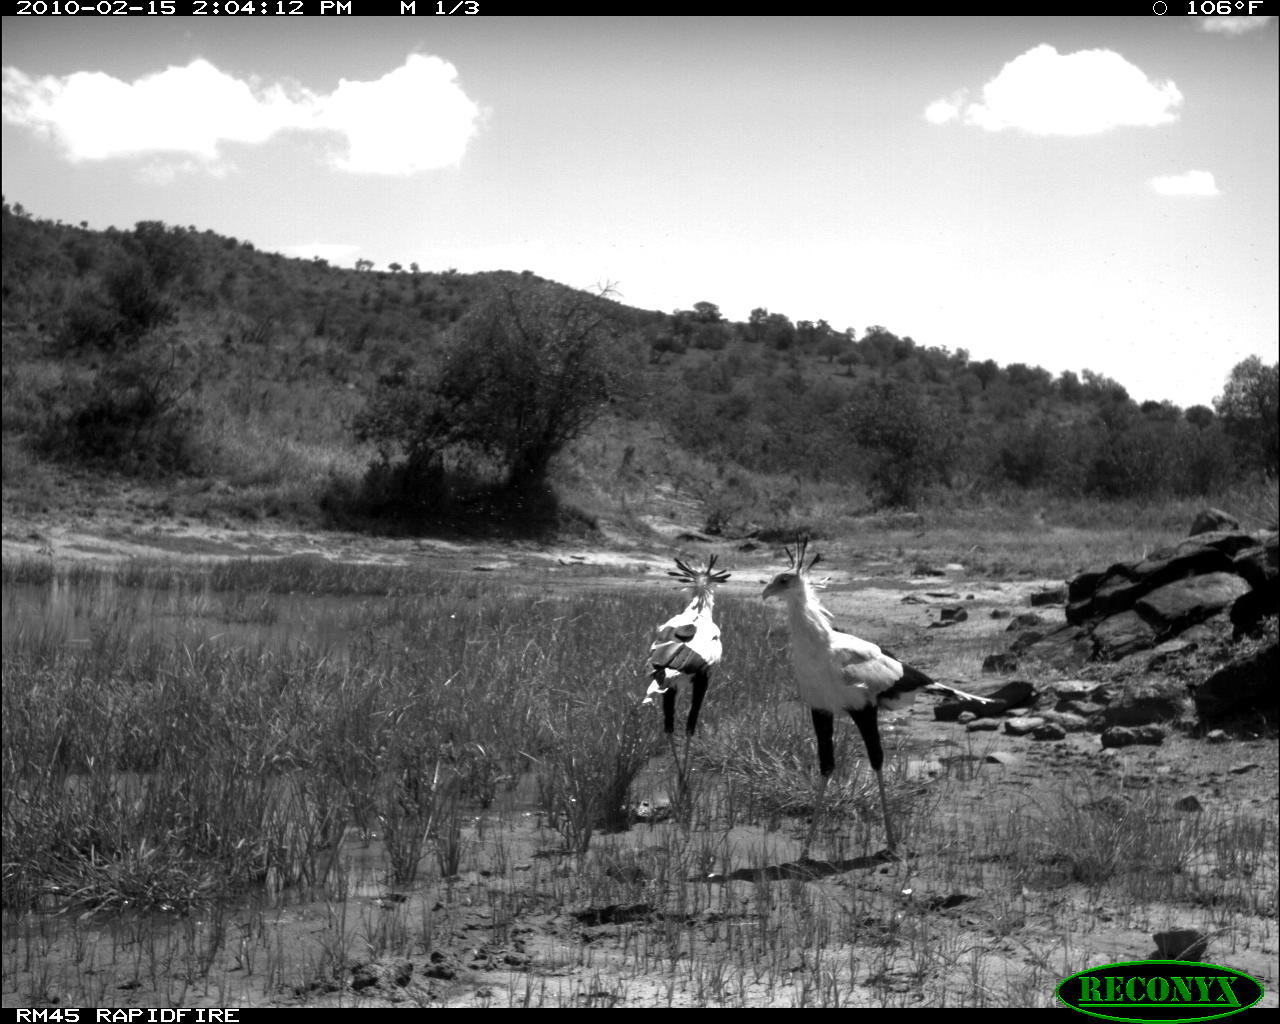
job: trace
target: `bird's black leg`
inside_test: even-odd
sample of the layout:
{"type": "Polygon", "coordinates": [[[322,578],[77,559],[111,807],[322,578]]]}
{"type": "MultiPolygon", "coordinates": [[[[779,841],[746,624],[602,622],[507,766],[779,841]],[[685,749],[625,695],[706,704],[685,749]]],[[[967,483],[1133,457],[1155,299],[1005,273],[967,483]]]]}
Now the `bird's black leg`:
{"type": "Polygon", "coordinates": [[[810,709],[817,742],[820,772],[814,795],[811,826],[801,851],[801,860],[807,860],[812,841],[819,827],[823,801],[829,778],[834,769],[834,717],[831,712],[820,709],[810,709]]]}
{"type": "Polygon", "coordinates": [[[709,685],[709,677],[706,671],[699,671],[691,676],[692,687],[691,704],[687,719],[686,732],[687,736],[692,736],[695,731],[700,709],[709,685]]]}
{"type": "Polygon", "coordinates": [[[653,681],[665,691],[662,693],[664,730],[669,736],[674,730],[674,717],[677,688],[672,682],[669,686],[666,677],[665,669],[655,668],[653,675],[653,681]]]}
{"type": "Polygon", "coordinates": [[[674,725],[675,705],[678,689],[674,682],[666,680],[665,669],[655,669],[654,680],[666,686],[665,692],[662,693],[664,729],[671,751],[677,778],[677,788],[675,798],[678,801],[683,794],[684,784],[684,771],[674,737],[674,725]]]}
{"type": "Polygon", "coordinates": [[[861,709],[849,711],[863,738],[871,766],[876,775],[882,806],[888,849],[893,850],[896,844],[891,824],[882,773],[884,756],[878,729],[877,708],[873,703],[861,709]]]}
{"type": "Polygon", "coordinates": [[[681,767],[680,792],[682,797],[687,788],[689,766],[690,762],[690,746],[695,731],[700,708],[708,688],[709,678],[708,673],[704,670],[695,673],[690,677],[692,685],[691,702],[686,725],[686,736],[684,746],[683,763],[681,767]]]}
{"type": "Polygon", "coordinates": [[[869,761],[874,771],[879,772],[882,766],[884,757],[878,730],[877,707],[872,703],[859,710],[850,710],[850,715],[857,726],[861,734],[868,753],[869,761]]]}

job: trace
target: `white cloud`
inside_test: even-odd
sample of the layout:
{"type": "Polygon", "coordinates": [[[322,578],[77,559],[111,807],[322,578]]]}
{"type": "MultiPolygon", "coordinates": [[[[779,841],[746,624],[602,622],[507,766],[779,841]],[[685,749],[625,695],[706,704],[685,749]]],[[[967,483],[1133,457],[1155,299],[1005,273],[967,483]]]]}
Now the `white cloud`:
{"type": "Polygon", "coordinates": [[[933,102],[925,109],[924,116],[926,120],[933,124],[943,124],[959,118],[964,100],[964,92],[960,91],[949,97],[941,98],[933,102]]]}
{"type": "Polygon", "coordinates": [[[1201,32],[1233,35],[1240,35],[1266,27],[1271,18],[1266,16],[1214,16],[1197,19],[1196,23],[1201,32]]]}
{"type": "Polygon", "coordinates": [[[194,160],[208,170],[228,168],[222,149],[227,143],[260,144],[287,129],[338,134],[340,144],[331,161],[338,168],[348,172],[405,175],[458,163],[478,126],[482,111],[458,86],[454,66],[438,58],[413,54],[399,67],[373,83],[342,80],[330,95],[236,78],[201,59],[126,83],[102,72],[76,72],[66,76],[31,77],[15,67],[3,69],[3,119],[58,142],[71,162],[164,155],[187,158],[165,172],[152,163],[146,173],[155,182],[189,168],[194,160]]]}
{"type": "Polygon", "coordinates": [[[347,141],[347,153],[335,158],[335,165],[343,170],[361,173],[408,174],[458,163],[481,118],[480,108],[457,86],[454,66],[438,58],[411,54],[404,65],[374,82],[340,80],[337,90],[318,104],[317,124],[338,132],[347,141]]]}
{"type": "Polygon", "coordinates": [[[1082,136],[1124,126],[1155,126],[1173,121],[1183,96],[1172,81],[1155,82],[1113,50],[1085,50],[1060,55],[1052,45],[1040,44],[1006,64],[995,78],[982,87],[982,101],[962,106],[963,92],[936,101],[926,109],[926,119],[939,124],[961,113],[965,123],[993,131],[1014,129],[1037,135],[1082,136]]]}
{"type": "Polygon", "coordinates": [[[1150,184],[1158,194],[1170,196],[1190,196],[1211,197],[1219,194],[1212,172],[1194,170],[1177,175],[1158,176],[1151,179],[1150,184]]]}

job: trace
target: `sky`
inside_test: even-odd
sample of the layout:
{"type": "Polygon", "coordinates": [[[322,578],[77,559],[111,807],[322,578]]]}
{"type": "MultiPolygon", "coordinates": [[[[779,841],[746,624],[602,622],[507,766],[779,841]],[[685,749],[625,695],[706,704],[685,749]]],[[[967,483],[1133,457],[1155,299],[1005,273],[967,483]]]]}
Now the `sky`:
{"type": "Polygon", "coordinates": [[[745,320],[755,307],[844,329],[881,325],[922,345],[968,350],[970,358],[1100,373],[1120,381],[1135,399],[1209,405],[1234,365],[1254,353],[1273,364],[1280,335],[1278,34],[1275,18],[1131,18],[188,18],[5,18],[3,22],[3,196],[38,217],[105,228],[154,219],[250,240],[257,248],[351,267],[358,258],[431,270],[527,270],[582,289],[611,285],[626,304],[669,312],[712,301],[728,319],[745,320]]]}

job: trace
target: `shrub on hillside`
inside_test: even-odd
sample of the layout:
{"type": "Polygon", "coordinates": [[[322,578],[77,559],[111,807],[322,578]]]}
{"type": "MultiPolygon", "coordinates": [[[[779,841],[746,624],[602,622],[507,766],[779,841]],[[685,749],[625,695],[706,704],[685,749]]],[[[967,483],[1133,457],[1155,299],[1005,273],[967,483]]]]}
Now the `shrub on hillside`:
{"type": "Polygon", "coordinates": [[[71,377],[45,395],[49,411],[42,428],[37,432],[36,447],[43,454],[66,461],[97,464],[134,475],[154,476],[194,471],[201,459],[193,437],[197,414],[186,401],[196,377],[179,369],[176,350],[156,345],[127,354],[85,377],[71,377]]]}
{"type": "Polygon", "coordinates": [[[172,323],[176,318],[176,308],[155,284],[149,267],[138,259],[130,259],[116,265],[108,272],[100,285],[83,286],[68,306],[62,325],[61,338],[66,348],[73,350],[99,350],[109,352],[135,347],[149,332],[172,323]]]}

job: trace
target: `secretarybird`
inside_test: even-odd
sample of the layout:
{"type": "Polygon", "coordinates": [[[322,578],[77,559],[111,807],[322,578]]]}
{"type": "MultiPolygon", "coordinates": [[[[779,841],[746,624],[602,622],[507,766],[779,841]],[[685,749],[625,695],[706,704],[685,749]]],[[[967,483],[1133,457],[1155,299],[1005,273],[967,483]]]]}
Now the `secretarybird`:
{"type": "Polygon", "coordinates": [[[805,566],[807,540],[800,539],[795,550],[785,549],[790,559],[789,569],[776,575],[763,590],[763,600],[779,595],[786,601],[792,642],[791,657],[800,698],[809,706],[817,739],[820,773],[815,793],[812,823],[800,857],[806,860],[819,824],[825,790],[834,766],[833,730],[835,714],[847,712],[852,718],[864,741],[879,788],[889,851],[896,847],[881,771],[884,759],[877,719],[879,710],[898,710],[910,705],[917,691],[926,689],[948,692],[969,700],[987,701],[938,683],[872,643],[833,628],[831,613],[820,604],[808,573],[819,560],[817,553],[805,566]]]}
{"type": "Polygon", "coordinates": [[[674,560],[678,570],[667,573],[692,589],[692,598],[683,611],[659,626],[650,650],[649,660],[652,678],[643,703],[652,705],[659,694],[662,698],[664,729],[669,741],[679,780],[679,794],[683,794],[686,785],[690,742],[695,732],[700,709],[708,687],[711,669],[720,661],[722,650],[720,629],[713,620],[715,586],[730,578],[730,572],[715,570],[716,556],[711,555],[703,568],[696,568],[681,559],[674,560]],[[683,761],[677,753],[674,732],[675,701],[680,682],[687,677],[693,689],[687,718],[683,761]]]}

